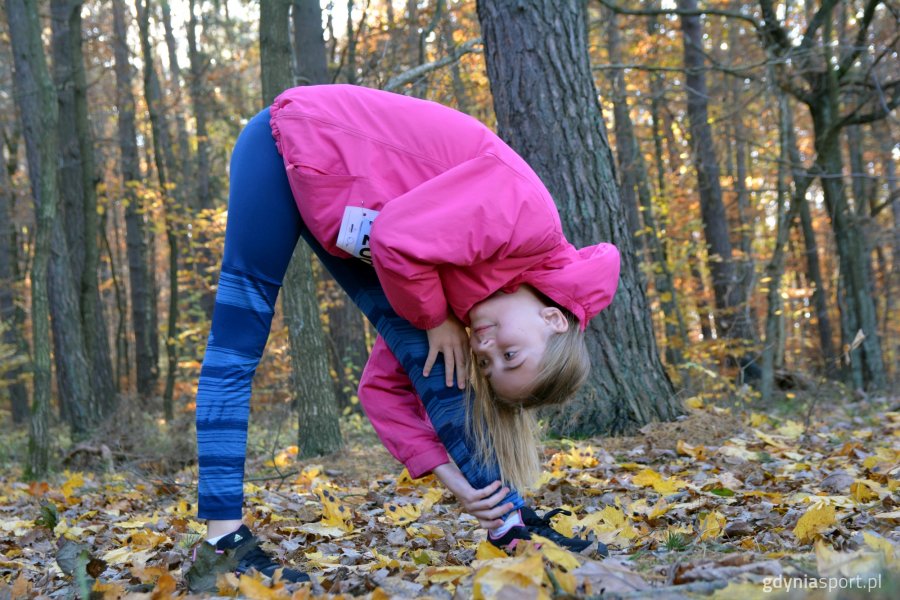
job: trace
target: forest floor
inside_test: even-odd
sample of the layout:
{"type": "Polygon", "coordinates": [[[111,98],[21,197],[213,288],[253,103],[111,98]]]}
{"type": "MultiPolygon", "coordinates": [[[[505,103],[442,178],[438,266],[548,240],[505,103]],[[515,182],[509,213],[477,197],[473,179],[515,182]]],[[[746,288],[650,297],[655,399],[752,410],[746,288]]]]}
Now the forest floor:
{"type": "Polygon", "coordinates": [[[206,528],[195,520],[196,470],[193,460],[192,413],[186,412],[169,425],[128,414],[100,437],[59,455],[60,472],[44,481],[25,483],[18,467],[24,457],[25,429],[3,426],[0,442],[0,599],[26,597],[64,598],[89,595],[93,598],[150,598],[240,596],[251,598],[369,597],[496,598],[680,598],[685,597],[896,598],[900,574],[900,398],[853,398],[834,390],[787,394],[769,406],[691,399],[685,417],[673,423],[653,423],[631,437],[548,441],[545,470],[538,490],[526,499],[540,511],[566,506],[574,514],[555,517],[555,528],[609,544],[610,558],[571,554],[548,543],[519,545],[517,556],[507,557],[484,541],[484,534],[432,477],[412,481],[380,445],[364,418],[350,417],[343,422],[347,448],[333,455],[308,462],[296,459],[296,430],[286,426],[288,411],[253,418],[247,471],[245,520],[269,549],[313,576],[312,586],[216,573],[216,567],[226,568],[229,555],[201,558],[190,579],[196,591],[189,591],[185,575],[191,567],[191,550],[206,528]]]}

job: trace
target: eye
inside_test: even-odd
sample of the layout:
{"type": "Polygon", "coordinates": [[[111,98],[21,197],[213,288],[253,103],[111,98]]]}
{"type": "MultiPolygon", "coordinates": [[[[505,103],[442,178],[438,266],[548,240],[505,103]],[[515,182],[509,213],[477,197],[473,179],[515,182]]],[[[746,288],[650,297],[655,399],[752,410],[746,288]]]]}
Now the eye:
{"type": "Polygon", "coordinates": [[[477,361],[477,364],[479,368],[483,370],[487,368],[490,362],[486,359],[482,358],[477,361]]]}
{"type": "Polygon", "coordinates": [[[515,351],[504,352],[504,359],[508,361],[513,359],[516,356],[517,352],[515,351]]]}

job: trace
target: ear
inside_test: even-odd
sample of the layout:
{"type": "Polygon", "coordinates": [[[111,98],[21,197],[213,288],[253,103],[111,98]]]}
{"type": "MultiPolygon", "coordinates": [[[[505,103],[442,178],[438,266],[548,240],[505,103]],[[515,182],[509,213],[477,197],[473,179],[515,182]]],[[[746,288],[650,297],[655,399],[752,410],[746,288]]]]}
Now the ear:
{"type": "Polygon", "coordinates": [[[548,325],[557,333],[563,333],[569,330],[569,323],[562,311],[555,307],[545,307],[541,309],[541,316],[548,325]]]}

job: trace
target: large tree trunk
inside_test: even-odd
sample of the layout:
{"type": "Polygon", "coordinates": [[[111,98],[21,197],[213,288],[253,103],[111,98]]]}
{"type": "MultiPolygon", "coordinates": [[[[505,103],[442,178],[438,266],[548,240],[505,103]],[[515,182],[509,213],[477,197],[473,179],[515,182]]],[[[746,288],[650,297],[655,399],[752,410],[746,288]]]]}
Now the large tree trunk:
{"type": "MultiPolygon", "coordinates": [[[[704,54],[701,26],[699,16],[681,14],[680,19],[683,33],[684,63],[686,70],[687,108],[692,154],[694,158],[705,238],[709,249],[709,266],[717,310],[716,325],[720,335],[728,338],[752,340],[754,336],[751,325],[743,317],[744,306],[743,290],[733,258],[727,218],[723,200],[712,132],[709,122],[707,105],[708,93],[704,69],[704,54]]],[[[697,11],[697,0],[678,0],[678,8],[685,11],[697,11]]]]}
{"type": "Polygon", "coordinates": [[[75,85],[73,69],[71,36],[81,34],[70,30],[70,15],[73,8],[69,0],[52,0],[50,4],[52,17],[54,77],[58,101],[57,139],[60,152],[58,190],[60,201],[51,239],[50,274],[49,286],[55,361],[62,418],[69,422],[74,439],[84,438],[97,423],[101,410],[91,376],[92,367],[86,338],[88,334],[82,316],[82,275],[85,269],[85,248],[91,241],[85,238],[84,187],[81,164],[81,149],[76,128],[75,85]]]}
{"type": "MultiPolygon", "coordinates": [[[[368,356],[364,332],[364,318],[343,290],[328,274],[324,269],[318,269],[319,286],[324,292],[323,304],[327,314],[326,319],[327,323],[326,338],[330,368],[336,375],[334,386],[340,408],[352,407],[351,398],[355,395],[361,373],[368,356]]],[[[325,58],[321,8],[316,0],[293,0],[294,63],[296,68],[296,79],[303,85],[328,83],[328,71],[325,58]]]]}
{"type": "MultiPolygon", "coordinates": [[[[284,318],[289,330],[292,366],[299,416],[298,446],[300,456],[311,456],[329,453],[340,449],[342,442],[338,423],[337,404],[328,366],[328,354],[322,329],[312,269],[312,253],[305,243],[299,243],[292,258],[285,280],[283,299],[284,318]]],[[[288,27],[290,0],[260,0],[260,51],[263,103],[267,105],[273,101],[275,96],[291,85],[290,70],[284,67],[290,64],[291,51],[288,27]]],[[[320,21],[307,24],[320,33],[320,21]]]]}
{"type": "MultiPolygon", "coordinates": [[[[164,158],[164,152],[171,152],[167,126],[160,108],[161,94],[159,79],[155,71],[154,57],[149,36],[149,24],[150,0],[136,0],[136,4],[144,69],[144,95],[150,119],[154,162],[156,168],[159,193],[163,199],[166,235],[169,253],[169,305],[166,340],[167,368],[163,402],[164,415],[167,420],[174,419],[173,392],[178,359],[177,355],[178,283],[178,247],[173,214],[176,210],[176,200],[168,192],[168,183],[169,179],[164,158]]],[[[174,164],[174,160],[170,159],[170,164],[174,164]]]]}
{"type": "MultiPolygon", "coordinates": [[[[23,328],[25,323],[24,312],[15,300],[17,296],[23,296],[24,279],[21,275],[18,264],[19,255],[15,224],[12,219],[15,203],[10,179],[14,171],[6,160],[6,150],[5,135],[0,135],[0,321],[3,325],[2,342],[16,351],[24,362],[28,357],[28,347],[23,328]]],[[[27,391],[23,378],[24,370],[20,363],[8,369],[5,384],[9,394],[13,424],[22,425],[26,422],[29,413],[27,391]]]]}
{"type": "Polygon", "coordinates": [[[50,314],[47,284],[52,231],[59,201],[56,172],[59,159],[57,132],[58,109],[56,95],[47,65],[42,44],[41,29],[36,3],[23,0],[6,0],[7,19],[14,58],[16,98],[21,117],[26,144],[30,177],[35,203],[35,237],[31,279],[32,289],[33,397],[29,436],[29,454],[25,477],[31,478],[43,476],[48,472],[50,443],[48,427],[51,398],[51,346],[49,326],[50,314]]]}
{"type": "Polygon", "coordinates": [[[603,124],[587,53],[584,6],[579,0],[551,1],[480,0],[477,4],[499,133],[537,172],[556,201],[567,237],[579,247],[605,240],[616,244],[622,255],[622,275],[614,302],[588,325],[588,347],[595,360],[593,372],[583,391],[561,413],[551,416],[550,424],[556,434],[587,435],[627,431],[650,421],[671,419],[681,413],[670,381],[659,359],[647,302],[641,286],[638,265],[616,187],[612,157],[603,124]]]}
{"type": "Polygon", "coordinates": [[[126,245],[129,275],[132,324],[134,336],[137,393],[145,399],[154,393],[158,376],[158,341],[152,316],[157,309],[153,293],[153,271],[150,267],[152,252],[148,247],[148,237],[143,216],[145,210],[136,189],[142,178],[136,143],[135,108],[132,86],[132,68],[129,61],[129,49],[127,43],[126,7],[123,0],[113,0],[114,47],[116,82],[116,104],[118,108],[118,135],[120,154],[120,167],[123,180],[126,230],[126,245]]]}
{"type": "MultiPolygon", "coordinates": [[[[82,47],[82,0],[67,0],[68,22],[64,29],[66,39],[60,41],[67,43],[74,105],[74,132],[77,140],[80,169],[82,200],[81,205],[72,208],[82,214],[83,231],[82,246],[70,246],[70,250],[79,249],[72,254],[83,255],[80,271],[75,271],[80,281],[80,305],[85,341],[86,356],[89,363],[91,383],[100,415],[110,414],[117,404],[116,385],[113,375],[108,336],[108,328],[104,315],[100,298],[98,277],[99,259],[99,224],[96,187],[100,180],[95,168],[93,135],[89,118],[86,77],[82,47]]],[[[67,214],[66,221],[68,229],[72,222],[67,214]]]]}

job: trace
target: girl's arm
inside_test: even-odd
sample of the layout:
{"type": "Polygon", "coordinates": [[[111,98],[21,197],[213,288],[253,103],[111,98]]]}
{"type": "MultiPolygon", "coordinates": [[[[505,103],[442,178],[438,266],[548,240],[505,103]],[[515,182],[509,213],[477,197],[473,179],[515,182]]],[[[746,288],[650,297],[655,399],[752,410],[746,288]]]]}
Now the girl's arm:
{"type": "Polygon", "coordinates": [[[514,169],[492,154],[485,154],[456,166],[387,203],[372,226],[371,243],[373,263],[389,301],[398,314],[420,329],[433,329],[448,318],[448,304],[441,284],[439,271],[440,265],[468,266],[510,259],[519,266],[528,267],[556,246],[563,237],[559,217],[552,199],[537,179],[514,169]]]}
{"type": "Polygon", "coordinates": [[[393,456],[407,467],[411,477],[416,478],[427,474],[439,465],[450,462],[445,448],[438,437],[407,375],[380,335],[376,340],[360,380],[359,389],[359,398],[365,412],[383,444],[393,456]]]}

